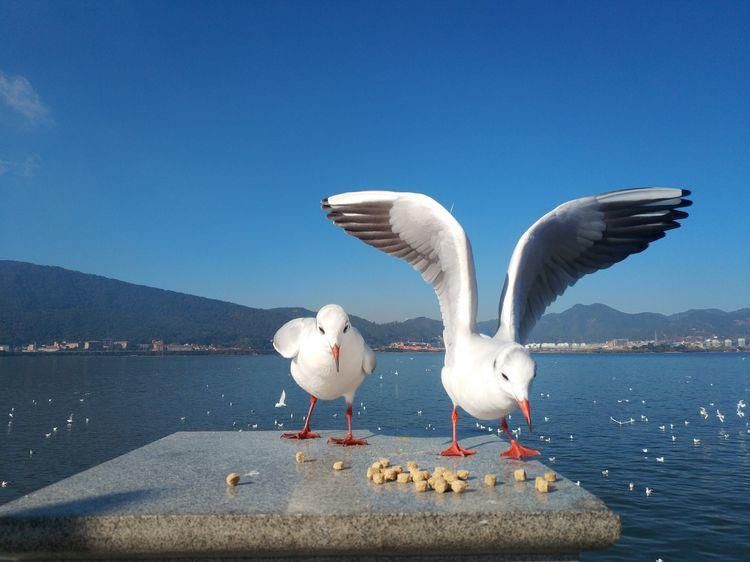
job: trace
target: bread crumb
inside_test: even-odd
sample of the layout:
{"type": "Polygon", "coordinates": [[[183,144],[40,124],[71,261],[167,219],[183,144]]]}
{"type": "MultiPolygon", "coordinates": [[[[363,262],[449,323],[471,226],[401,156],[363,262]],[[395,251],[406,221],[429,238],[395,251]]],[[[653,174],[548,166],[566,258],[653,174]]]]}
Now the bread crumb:
{"type": "Polygon", "coordinates": [[[334,470],[339,471],[344,469],[344,465],[343,461],[336,461],[335,463],[334,461],[333,468],[334,470]]]}
{"type": "Polygon", "coordinates": [[[373,474],[372,481],[376,484],[383,484],[385,481],[385,477],[382,472],[381,474],[380,472],[378,473],[373,474]]]}
{"type": "Polygon", "coordinates": [[[436,492],[441,494],[446,492],[450,486],[445,480],[441,478],[436,478],[432,486],[432,487],[436,492]]]}
{"type": "Polygon", "coordinates": [[[397,465],[390,468],[393,470],[398,474],[401,474],[403,471],[402,467],[399,465],[397,465]]]}
{"type": "Polygon", "coordinates": [[[381,468],[386,468],[390,466],[390,460],[386,458],[382,458],[378,460],[378,461],[381,468]]]}
{"type": "Polygon", "coordinates": [[[465,481],[461,480],[456,480],[451,483],[451,488],[454,493],[463,493],[465,492],[467,488],[467,484],[465,481]]]}
{"type": "Polygon", "coordinates": [[[305,459],[305,456],[303,452],[299,451],[295,454],[295,459],[297,463],[303,463],[305,459]]]}
{"type": "Polygon", "coordinates": [[[548,482],[555,482],[557,479],[556,473],[552,471],[546,471],[544,475],[544,479],[548,482]]]}
{"type": "Polygon", "coordinates": [[[443,472],[441,476],[446,482],[451,483],[456,480],[458,479],[456,475],[456,474],[449,470],[447,470],[443,472]]]}
{"type": "Polygon", "coordinates": [[[411,482],[411,475],[408,473],[399,473],[397,476],[397,482],[400,483],[407,483],[411,482]]]}
{"type": "Polygon", "coordinates": [[[383,472],[386,481],[395,481],[397,478],[398,474],[395,470],[391,469],[388,469],[383,472]]]}
{"type": "Polygon", "coordinates": [[[484,477],[484,485],[492,487],[496,486],[497,479],[496,475],[492,474],[486,474],[484,477]]]}
{"type": "Polygon", "coordinates": [[[551,487],[551,483],[544,479],[544,477],[538,476],[535,480],[535,486],[536,490],[542,493],[546,493],[550,491],[551,487]]]}
{"type": "Polygon", "coordinates": [[[458,470],[456,473],[457,478],[461,480],[466,480],[468,479],[470,474],[468,470],[458,470]]]}
{"type": "Polygon", "coordinates": [[[240,482],[240,475],[236,473],[230,473],[225,478],[227,485],[232,487],[236,485],[240,482]]]}
{"type": "Polygon", "coordinates": [[[428,480],[430,474],[426,471],[414,471],[412,474],[412,479],[416,482],[424,481],[428,480]]]}
{"type": "Polygon", "coordinates": [[[438,477],[442,475],[447,469],[444,467],[440,466],[436,466],[434,470],[433,471],[433,476],[438,477]]]}
{"type": "Polygon", "coordinates": [[[429,489],[427,481],[423,480],[415,482],[415,488],[417,492],[425,492],[429,489]]]}
{"type": "Polygon", "coordinates": [[[406,464],[408,472],[409,470],[410,472],[419,468],[417,463],[415,462],[417,461],[408,461],[406,464]]]}
{"type": "Polygon", "coordinates": [[[514,471],[514,477],[516,481],[521,482],[525,481],[528,478],[524,469],[518,469],[514,471]]]}

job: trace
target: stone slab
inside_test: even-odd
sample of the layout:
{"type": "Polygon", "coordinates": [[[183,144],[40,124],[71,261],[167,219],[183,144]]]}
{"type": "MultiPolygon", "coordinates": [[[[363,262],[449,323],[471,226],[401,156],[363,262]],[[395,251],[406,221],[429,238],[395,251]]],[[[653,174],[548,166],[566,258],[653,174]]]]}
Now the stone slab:
{"type": "Polygon", "coordinates": [[[479,454],[464,458],[440,457],[437,453],[448,444],[445,439],[367,435],[369,446],[343,447],[326,443],[326,438],[338,432],[321,431],[322,439],[299,441],[280,440],[278,432],[179,432],[23,497],[0,507],[0,555],[16,558],[73,557],[172,557],[367,556],[501,554],[574,555],[582,550],[604,548],[619,540],[620,520],[599,499],[562,477],[551,492],[543,495],[534,489],[534,477],[550,469],[535,461],[521,462],[498,458],[506,443],[493,436],[477,436],[463,440],[461,445],[477,450],[479,454]],[[367,467],[379,457],[388,457],[394,465],[413,460],[431,471],[436,466],[471,471],[466,494],[416,492],[413,484],[374,484],[365,477],[367,467]],[[232,471],[243,475],[240,485],[228,489],[224,477],[232,471]],[[530,477],[526,483],[515,483],[512,470],[523,466],[530,477]],[[497,474],[498,486],[487,489],[481,480],[486,473],[497,474]],[[305,453],[306,461],[298,465],[293,457],[298,450],[305,453]],[[346,470],[331,470],[337,459],[345,462],[346,470]]]}

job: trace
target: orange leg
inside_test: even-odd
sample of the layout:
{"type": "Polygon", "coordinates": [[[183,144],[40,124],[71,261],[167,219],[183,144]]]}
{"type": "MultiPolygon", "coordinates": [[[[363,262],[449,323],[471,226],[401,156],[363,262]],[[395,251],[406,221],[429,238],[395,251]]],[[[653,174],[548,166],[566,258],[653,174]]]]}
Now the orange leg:
{"type": "Polygon", "coordinates": [[[310,431],[310,421],[313,410],[317,401],[317,397],[310,395],[310,405],[303,429],[299,432],[295,433],[283,433],[280,438],[289,439],[309,439],[320,438],[319,434],[310,431]]]}
{"type": "Polygon", "coordinates": [[[367,441],[364,439],[358,439],[353,437],[351,420],[352,418],[352,405],[347,402],[346,419],[347,417],[348,432],[345,438],[329,438],[328,442],[345,446],[368,445],[367,441]]]}
{"type": "Polygon", "coordinates": [[[453,429],[453,440],[451,446],[441,452],[441,456],[461,456],[461,457],[475,454],[476,451],[465,449],[460,446],[457,441],[456,426],[458,419],[457,409],[455,405],[451,416],[453,429]]]}
{"type": "Polygon", "coordinates": [[[506,457],[518,460],[528,456],[533,456],[542,454],[539,451],[522,446],[513,438],[509,431],[505,417],[503,417],[501,421],[501,427],[510,440],[510,448],[501,453],[501,457],[506,457]]]}

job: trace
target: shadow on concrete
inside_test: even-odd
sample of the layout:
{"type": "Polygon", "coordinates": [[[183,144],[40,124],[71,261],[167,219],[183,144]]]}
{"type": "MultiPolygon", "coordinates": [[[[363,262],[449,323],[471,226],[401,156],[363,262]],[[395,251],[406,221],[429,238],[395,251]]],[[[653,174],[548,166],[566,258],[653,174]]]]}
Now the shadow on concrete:
{"type": "Polygon", "coordinates": [[[34,518],[102,516],[119,512],[122,506],[157,497],[162,493],[158,490],[150,489],[96,495],[83,499],[79,499],[23,509],[4,515],[2,519],[30,519],[34,518]]]}

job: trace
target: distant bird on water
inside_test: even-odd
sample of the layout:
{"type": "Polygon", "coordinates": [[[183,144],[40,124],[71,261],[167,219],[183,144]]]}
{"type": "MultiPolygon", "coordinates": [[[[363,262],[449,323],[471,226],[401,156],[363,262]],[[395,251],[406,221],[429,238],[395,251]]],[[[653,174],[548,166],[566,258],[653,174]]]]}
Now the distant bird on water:
{"type": "Polygon", "coordinates": [[[283,433],[282,438],[293,439],[319,438],[319,434],[310,431],[310,421],[317,399],[332,400],[344,396],[347,406],[346,414],[348,431],[344,438],[330,438],[329,442],[344,445],[367,445],[366,440],[354,438],[351,431],[352,404],[356,390],[368,375],[374,371],[376,364],[375,355],[356,328],[352,326],[347,314],[340,305],[330,304],[320,309],[315,318],[297,318],[286,323],[276,333],[273,340],[274,347],[283,357],[291,359],[291,374],[299,386],[310,394],[310,405],[303,429],[295,433],[283,433]]]}
{"type": "Polygon", "coordinates": [[[476,324],[477,292],[471,245],[461,225],[444,207],[426,195],[385,191],[352,192],[331,196],[321,202],[327,217],[351,235],[380,250],[408,261],[434,289],[439,300],[444,327],[445,360],[441,375],[443,385],[453,403],[453,438],[451,446],[441,453],[447,456],[463,456],[475,453],[459,446],[456,435],[459,406],[479,420],[499,419],[512,445],[501,455],[516,458],[540,454],[536,450],[523,447],[509,433],[505,417],[518,406],[531,429],[529,386],[536,373],[535,362],[524,345],[532,329],[549,304],[586,274],[607,268],[633,254],[643,251],[654,241],[665,236],[666,231],[678,227],[687,214],[679,209],[690,205],[687,190],[668,188],[627,189],[569,201],[540,218],[521,237],[512,255],[500,301],[498,330],[492,339],[478,333],[476,324]]]}
{"type": "Polygon", "coordinates": [[[279,400],[275,405],[276,408],[286,407],[286,401],[285,403],[286,397],[285,390],[282,390],[279,400]]]}

